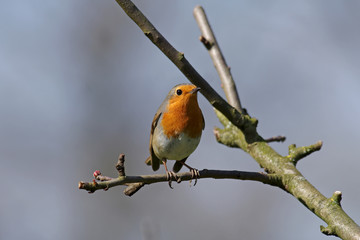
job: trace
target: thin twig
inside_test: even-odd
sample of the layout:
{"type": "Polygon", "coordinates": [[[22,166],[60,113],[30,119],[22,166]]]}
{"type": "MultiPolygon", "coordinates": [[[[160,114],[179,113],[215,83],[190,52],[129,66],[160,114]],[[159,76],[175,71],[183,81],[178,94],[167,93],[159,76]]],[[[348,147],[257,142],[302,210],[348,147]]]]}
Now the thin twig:
{"type": "Polygon", "coordinates": [[[274,136],[276,137],[271,137],[264,140],[264,141],[268,143],[273,142],[283,142],[287,139],[286,138],[285,136],[274,136]]]}
{"type": "MultiPolygon", "coordinates": [[[[94,181],[90,182],[86,182],[80,181],[78,185],[79,189],[83,189],[89,191],[87,192],[92,193],[100,189],[108,189],[115,186],[122,185],[129,185],[133,183],[151,184],[161,182],[168,182],[167,175],[165,174],[154,174],[152,175],[126,176],[120,176],[117,178],[108,178],[111,180],[105,181],[96,182],[94,181]]],[[[220,179],[226,179],[247,180],[256,181],[275,186],[281,187],[281,179],[277,176],[269,174],[257,172],[250,172],[230,170],[211,170],[206,169],[199,171],[200,175],[199,179],[209,178],[220,179]]],[[[187,181],[192,179],[191,171],[177,174],[181,181],[187,181]]]]}
{"type": "Polygon", "coordinates": [[[323,143],[321,142],[323,141],[319,141],[314,144],[308,146],[296,147],[296,145],[295,144],[291,144],[289,147],[289,154],[287,157],[296,165],[298,161],[312,153],[321,149],[323,143]]]}
{"type": "Polygon", "coordinates": [[[205,46],[208,50],[211,57],[214,65],[218,73],[227,99],[229,103],[239,111],[243,112],[238,94],[238,92],[229,67],[226,62],[224,57],[217,42],[214,34],[209,23],[204,10],[201,6],[196,6],[193,11],[194,16],[200,29],[202,35],[200,38],[200,40],[205,46]]]}
{"type": "Polygon", "coordinates": [[[116,165],[115,166],[119,174],[119,176],[125,176],[125,169],[124,165],[125,159],[125,154],[120,154],[118,158],[118,161],[116,165]]]}
{"type": "Polygon", "coordinates": [[[128,187],[123,191],[125,195],[132,197],[131,196],[133,195],[142,188],[145,184],[146,183],[131,183],[133,184],[128,184],[128,187]]]}

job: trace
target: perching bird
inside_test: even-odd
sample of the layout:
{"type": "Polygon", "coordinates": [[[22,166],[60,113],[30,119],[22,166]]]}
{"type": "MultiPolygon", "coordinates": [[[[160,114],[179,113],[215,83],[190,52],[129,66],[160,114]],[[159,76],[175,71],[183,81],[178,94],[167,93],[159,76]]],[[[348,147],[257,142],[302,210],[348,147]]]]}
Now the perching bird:
{"type": "Polygon", "coordinates": [[[179,171],[183,165],[189,168],[196,180],[199,176],[199,172],[185,163],[190,154],[193,153],[199,144],[202,132],[205,126],[205,122],[197,100],[197,92],[201,89],[191,84],[179,84],[172,88],[163,102],[157,111],[152,122],[150,137],[150,155],[145,162],[149,165],[152,165],[152,169],[155,171],[159,169],[161,163],[163,163],[166,171],[170,188],[172,179],[178,180],[175,173],[179,171]],[[176,160],[172,171],[168,171],[166,163],[167,160],[176,160]]]}

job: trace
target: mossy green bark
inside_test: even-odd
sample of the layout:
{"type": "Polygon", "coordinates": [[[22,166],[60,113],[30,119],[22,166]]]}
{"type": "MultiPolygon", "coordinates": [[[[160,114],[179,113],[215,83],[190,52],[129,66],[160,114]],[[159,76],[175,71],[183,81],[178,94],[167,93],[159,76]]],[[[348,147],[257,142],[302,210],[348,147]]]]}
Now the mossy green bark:
{"type": "MultiPolygon", "coordinates": [[[[247,121],[255,125],[242,131],[236,127],[219,111],[215,110],[217,116],[224,127],[224,129],[215,128],[214,130],[217,141],[230,147],[236,147],[240,148],[252,156],[266,172],[278,177],[278,186],[294,196],[306,207],[327,223],[328,227],[321,226],[321,230],[324,234],[337,236],[343,239],[360,239],[360,228],[343,210],[340,205],[341,197],[341,193],[335,192],[331,198],[327,198],[323,195],[297,170],[296,165],[297,161],[315,151],[320,150],[322,142],[318,142],[312,145],[304,147],[296,147],[294,144],[289,147],[289,156],[282,156],[269,146],[256,131],[257,120],[247,121]]],[[[254,119],[248,116],[247,119],[254,119]]]]}

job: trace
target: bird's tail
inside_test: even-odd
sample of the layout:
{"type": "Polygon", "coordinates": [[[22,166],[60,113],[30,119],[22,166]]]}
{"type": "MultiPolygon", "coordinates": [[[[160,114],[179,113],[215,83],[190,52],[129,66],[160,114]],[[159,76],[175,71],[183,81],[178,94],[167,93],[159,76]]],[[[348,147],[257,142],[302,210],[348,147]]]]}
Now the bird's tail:
{"type": "Polygon", "coordinates": [[[145,162],[147,165],[151,165],[153,170],[156,171],[159,169],[160,165],[160,161],[158,159],[154,159],[154,162],[151,157],[150,155],[146,160],[145,162]]]}
{"type": "Polygon", "coordinates": [[[173,167],[173,171],[176,173],[180,171],[187,158],[184,159],[179,161],[176,161],[173,167]]]}

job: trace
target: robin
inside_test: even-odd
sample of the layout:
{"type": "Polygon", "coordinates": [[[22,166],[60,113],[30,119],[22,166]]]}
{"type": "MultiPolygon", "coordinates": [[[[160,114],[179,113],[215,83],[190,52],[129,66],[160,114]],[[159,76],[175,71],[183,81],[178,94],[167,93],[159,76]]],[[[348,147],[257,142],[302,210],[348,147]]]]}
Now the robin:
{"type": "Polygon", "coordinates": [[[184,166],[188,168],[192,174],[192,178],[195,178],[195,185],[200,172],[185,163],[190,154],[194,152],[200,141],[202,131],[205,126],[205,122],[197,100],[197,92],[201,89],[191,84],[179,84],[172,88],[165,99],[160,106],[156,113],[152,122],[151,128],[149,150],[150,148],[150,155],[145,162],[155,171],[159,169],[161,163],[164,165],[170,188],[172,188],[171,184],[172,178],[178,180],[176,173],[184,166]],[[173,171],[169,171],[166,164],[167,160],[176,160],[173,167],[173,171]]]}

